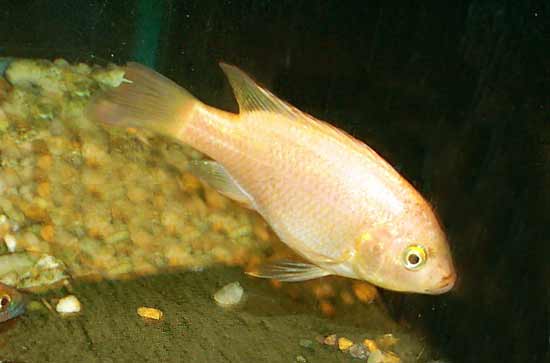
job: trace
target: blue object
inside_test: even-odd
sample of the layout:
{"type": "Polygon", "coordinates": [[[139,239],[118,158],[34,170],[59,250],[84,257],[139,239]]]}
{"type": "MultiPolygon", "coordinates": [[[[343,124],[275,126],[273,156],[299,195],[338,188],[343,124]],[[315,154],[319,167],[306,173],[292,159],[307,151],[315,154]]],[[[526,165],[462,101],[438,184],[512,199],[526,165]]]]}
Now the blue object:
{"type": "Polygon", "coordinates": [[[14,58],[8,57],[0,57],[0,76],[3,76],[10,63],[12,62],[14,58]]]}
{"type": "Polygon", "coordinates": [[[143,64],[154,69],[158,61],[158,52],[162,21],[164,10],[164,1],[146,0],[139,0],[137,4],[137,11],[136,30],[134,42],[134,48],[132,54],[132,60],[143,64]]]}

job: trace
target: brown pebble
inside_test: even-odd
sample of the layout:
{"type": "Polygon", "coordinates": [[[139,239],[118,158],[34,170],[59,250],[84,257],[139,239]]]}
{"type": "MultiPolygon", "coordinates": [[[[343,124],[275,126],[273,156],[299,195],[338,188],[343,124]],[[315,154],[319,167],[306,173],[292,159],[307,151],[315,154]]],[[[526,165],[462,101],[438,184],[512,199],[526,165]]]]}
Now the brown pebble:
{"type": "Polygon", "coordinates": [[[138,257],[134,257],[132,258],[133,268],[134,270],[137,275],[141,276],[150,275],[154,274],[158,272],[158,269],[154,266],[148,261],[147,261],[143,258],[138,257]]]}
{"type": "Polygon", "coordinates": [[[148,250],[153,247],[154,243],[154,236],[144,229],[137,227],[130,227],[130,237],[133,243],[137,245],[140,249],[148,250]]]}
{"type": "Polygon", "coordinates": [[[370,352],[373,352],[380,349],[378,347],[374,340],[368,339],[364,339],[363,344],[370,352]]]}
{"type": "Polygon", "coordinates": [[[319,299],[332,298],[335,294],[335,292],[333,286],[329,283],[324,282],[320,282],[315,286],[313,290],[314,295],[319,299]]]}
{"type": "Polygon", "coordinates": [[[3,239],[5,235],[9,233],[11,230],[11,226],[9,222],[7,221],[5,222],[0,224],[0,239],[3,239]]]}
{"type": "Polygon", "coordinates": [[[36,139],[32,141],[32,151],[36,154],[48,154],[49,152],[49,150],[46,142],[42,139],[36,139]]]}
{"type": "Polygon", "coordinates": [[[216,232],[224,232],[226,228],[224,221],[220,220],[214,220],[211,224],[211,229],[216,232]]]}
{"type": "Polygon", "coordinates": [[[49,220],[49,216],[45,209],[33,203],[22,203],[21,202],[20,207],[25,216],[30,219],[34,221],[41,222],[47,221],[49,220]]]}
{"type": "Polygon", "coordinates": [[[158,210],[161,210],[165,208],[166,204],[166,198],[162,195],[154,195],[152,200],[154,208],[158,210]]]}
{"type": "Polygon", "coordinates": [[[42,182],[38,184],[37,189],[37,193],[40,197],[44,198],[50,195],[50,184],[47,182],[42,182]]]}
{"type": "Polygon", "coordinates": [[[383,357],[383,362],[386,363],[400,363],[401,361],[400,357],[396,354],[393,352],[385,352],[387,353],[383,353],[384,359],[383,357]]]}
{"type": "Polygon", "coordinates": [[[220,193],[211,188],[207,187],[206,186],[204,196],[205,194],[205,200],[208,207],[214,210],[221,210],[225,208],[227,206],[228,202],[227,198],[223,197],[220,193]]]}
{"type": "Polygon", "coordinates": [[[183,191],[188,193],[192,193],[196,191],[201,188],[201,184],[198,178],[193,175],[189,173],[183,173],[180,178],[180,186],[183,191]]]}
{"type": "Polygon", "coordinates": [[[43,155],[41,155],[38,159],[36,165],[40,168],[46,170],[50,169],[51,166],[53,161],[51,155],[47,154],[43,155]]]}
{"type": "Polygon", "coordinates": [[[124,202],[120,202],[114,201],[111,207],[111,215],[114,220],[118,220],[122,221],[126,223],[130,220],[130,216],[131,208],[128,208],[128,204],[124,202]]]}
{"type": "Polygon", "coordinates": [[[230,259],[228,262],[229,265],[236,266],[240,266],[245,265],[248,261],[250,257],[250,252],[243,246],[239,247],[237,247],[230,255],[230,259]]]}
{"type": "Polygon", "coordinates": [[[146,201],[148,197],[147,191],[140,187],[136,186],[130,186],[127,191],[127,196],[130,201],[137,204],[142,203],[146,201]]]}
{"type": "Polygon", "coordinates": [[[274,279],[270,279],[270,282],[273,287],[279,289],[277,288],[281,288],[282,284],[283,283],[279,280],[274,279]]]}
{"type": "Polygon", "coordinates": [[[164,255],[167,259],[168,265],[174,267],[191,265],[192,257],[185,247],[180,244],[171,244],[166,246],[164,251],[164,255]]]}
{"type": "Polygon", "coordinates": [[[400,357],[396,354],[392,352],[384,352],[380,350],[377,350],[370,353],[367,363],[400,363],[401,361],[400,357]]]}
{"type": "Polygon", "coordinates": [[[54,239],[54,234],[55,234],[53,226],[48,224],[43,226],[40,231],[40,234],[43,239],[48,242],[52,242],[54,239]]]}
{"type": "Polygon", "coordinates": [[[399,340],[392,335],[394,334],[388,333],[390,334],[385,334],[380,337],[376,338],[376,342],[379,347],[384,350],[388,350],[394,346],[398,341],[399,340]]]}
{"type": "Polygon", "coordinates": [[[319,304],[322,314],[328,317],[331,317],[335,315],[336,311],[333,305],[329,302],[325,300],[321,300],[319,304]]]}
{"type": "Polygon", "coordinates": [[[137,314],[142,317],[145,318],[151,319],[158,320],[162,319],[164,313],[160,310],[155,308],[145,307],[139,307],[137,310],[137,314]]]}
{"type": "Polygon", "coordinates": [[[340,298],[343,303],[347,305],[352,305],[355,301],[354,297],[353,296],[350,292],[346,290],[342,290],[340,293],[340,298]]]}
{"type": "MultiPolygon", "coordinates": [[[[247,262],[246,269],[244,270],[249,271],[257,271],[259,267],[264,261],[264,259],[260,256],[256,255],[252,255],[247,262]]],[[[271,279],[268,281],[272,281],[275,279],[271,279]]]]}
{"type": "Polygon", "coordinates": [[[12,87],[11,84],[2,77],[0,77],[0,101],[3,101],[7,96],[12,87]]]}
{"type": "Polygon", "coordinates": [[[337,338],[336,334],[332,334],[325,337],[323,342],[325,345],[329,345],[333,346],[336,345],[337,341],[337,338]]]}
{"type": "Polygon", "coordinates": [[[338,340],[338,348],[342,351],[349,349],[354,343],[352,341],[345,337],[340,337],[338,340]]]}
{"type": "Polygon", "coordinates": [[[375,299],[377,295],[377,291],[375,287],[369,283],[363,282],[353,282],[353,288],[355,295],[361,302],[366,303],[372,303],[375,299]]]}
{"type": "Polygon", "coordinates": [[[48,170],[46,170],[39,168],[35,168],[33,172],[33,178],[35,182],[39,184],[48,180],[49,179],[48,170]]]}

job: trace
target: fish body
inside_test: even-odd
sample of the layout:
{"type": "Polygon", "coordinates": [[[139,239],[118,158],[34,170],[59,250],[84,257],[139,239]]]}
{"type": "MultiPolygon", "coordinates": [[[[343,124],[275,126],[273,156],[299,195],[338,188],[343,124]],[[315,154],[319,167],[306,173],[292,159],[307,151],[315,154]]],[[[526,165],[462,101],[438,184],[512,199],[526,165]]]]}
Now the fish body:
{"type": "Polygon", "coordinates": [[[23,294],[16,290],[16,289],[0,283],[0,322],[6,321],[16,317],[24,313],[26,305],[26,300],[23,294]]]}
{"type": "Polygon", "coordinates": [[[456,276],[449,247],[444,233],[429,204],[393,167],[367,145],[344,132],[299,110],[276,97],[234,66],[220,64],[233,88],[241,113],[234,114],[205,105],[187,91],[156,72],[131,62],[126,68],[126,83],[92,102],[89,115],[102,122],[125,127],[144,128],[170,136],[203,152],[215,161],[194,162],[190,169],[222,193],[258,211],[270,225],[280,239],[312,264],[290,262],[266,268],[252,275],[290,281],[300,281],[332,274],[365,280],[382,287],[398,291],[434,294],[446,292],[453,286],[456,276]]]}

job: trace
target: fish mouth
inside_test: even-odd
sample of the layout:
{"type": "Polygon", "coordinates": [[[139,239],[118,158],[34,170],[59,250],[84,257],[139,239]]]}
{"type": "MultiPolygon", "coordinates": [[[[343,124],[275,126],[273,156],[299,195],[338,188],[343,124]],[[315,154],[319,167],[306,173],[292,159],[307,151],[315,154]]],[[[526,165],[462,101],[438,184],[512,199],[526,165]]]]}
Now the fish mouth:
{"type": "Polygon", "coordinates": [[[430,294],[442,294],[447,292],[453,288],[455,284],[456,280],[456,274],[455,272],[451,272],[451,273],[443,277],[435,288],[426,289],[425,291],[430,294]]]}

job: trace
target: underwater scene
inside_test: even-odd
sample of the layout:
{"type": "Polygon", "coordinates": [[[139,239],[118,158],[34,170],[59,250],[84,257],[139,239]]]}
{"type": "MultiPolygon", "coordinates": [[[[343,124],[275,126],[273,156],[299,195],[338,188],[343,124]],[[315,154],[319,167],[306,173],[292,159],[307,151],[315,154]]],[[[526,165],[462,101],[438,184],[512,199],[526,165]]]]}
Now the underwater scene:
{"type": "Polygon", "coordinates": [[[0,20],[0,362],[366,362],[371,363],[550,362],[550,244],[549,232],[550,178],[550,4],[543,1],[469,1],[465,2],[291,1],[65,0],[48,2],[6,2],[0,20]]]}

